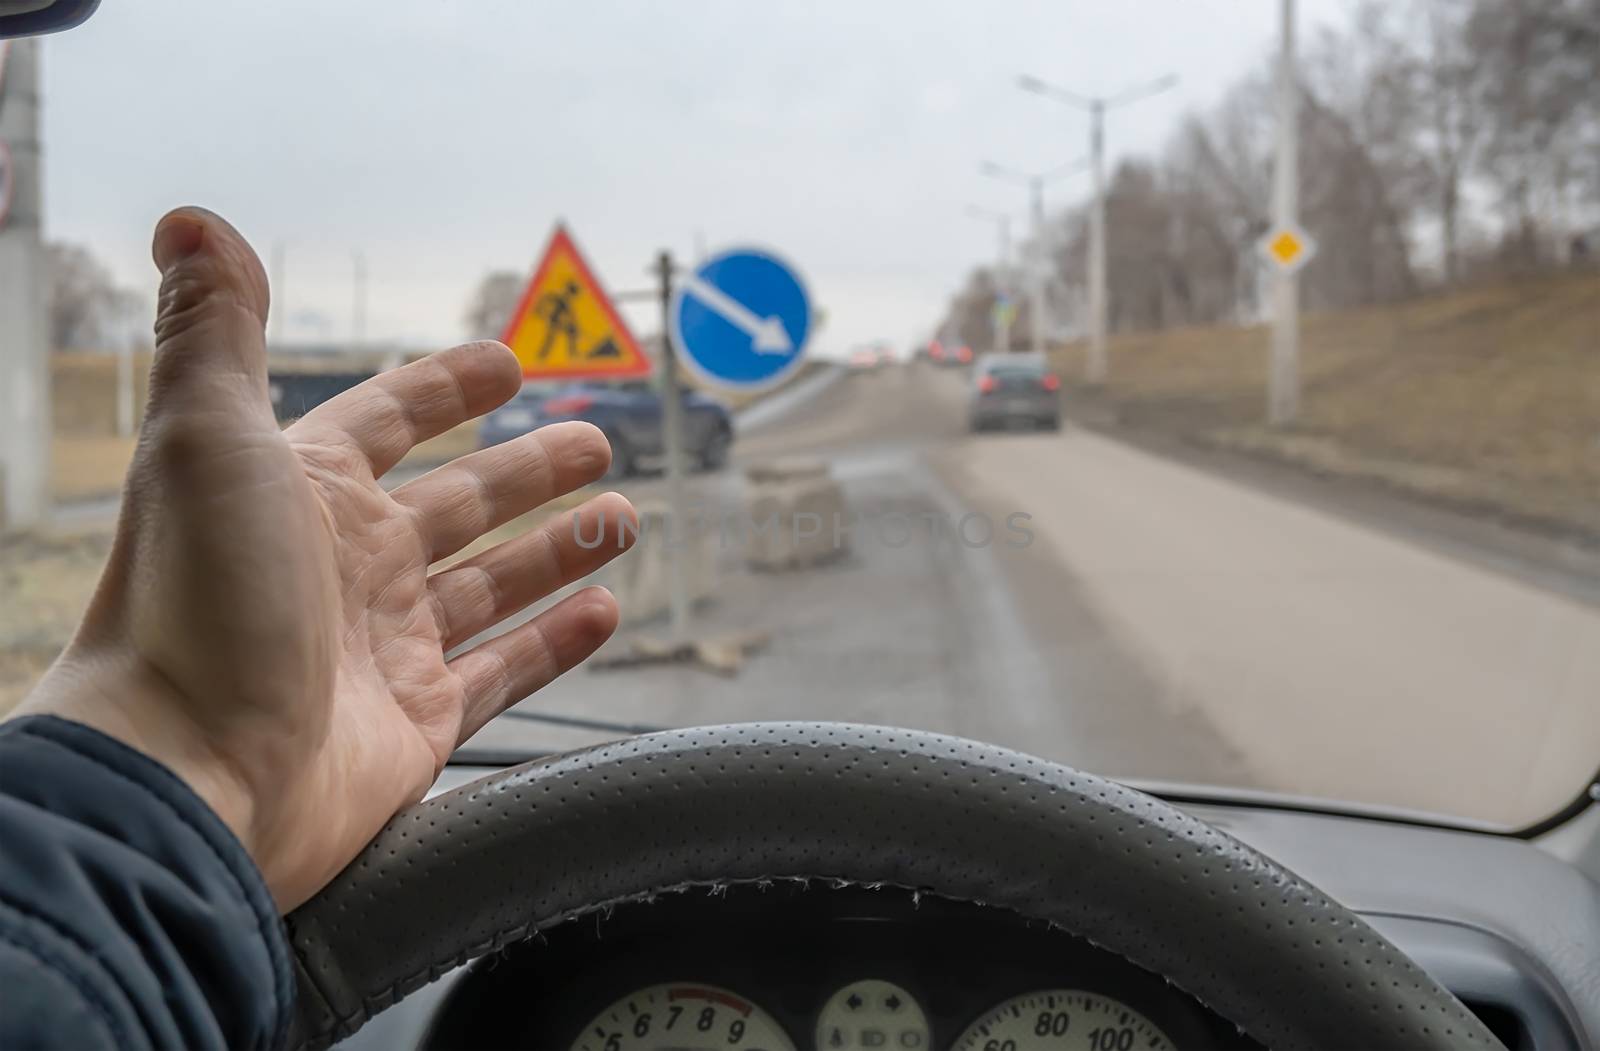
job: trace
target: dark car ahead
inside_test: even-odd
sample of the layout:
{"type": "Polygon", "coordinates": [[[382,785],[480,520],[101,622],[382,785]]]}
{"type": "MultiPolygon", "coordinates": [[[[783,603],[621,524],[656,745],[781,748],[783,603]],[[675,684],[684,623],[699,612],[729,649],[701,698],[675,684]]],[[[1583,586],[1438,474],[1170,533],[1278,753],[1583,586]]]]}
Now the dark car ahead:
{"type": "MultiPolygon", "coordinates": [[[[489,446],[545,425],[568,420],[583,420],[601,428],[612,445],[612,476],[624,476],[664,461],[663,405],[660,392],[650,380],[619,382],[586,381],[549,389],[525,388],[522,394],[487,416],[480,433],[480,445],[489,446]]],[[[731,414],[718,402],[698,392],[687,391],[683,393],[684,448],[691,461],[706,469],[716,469],[725,463],[734,436],[731,414]]]]}
{"type": "Polygon", "coordinates": [[[1021,422],[1054,430],[1060,427],[1059,378],[1051,372],[1045,357],[1029,353],[984,355],[975,366],[969,410],[970,428],[975,431],[1021,422]]]}

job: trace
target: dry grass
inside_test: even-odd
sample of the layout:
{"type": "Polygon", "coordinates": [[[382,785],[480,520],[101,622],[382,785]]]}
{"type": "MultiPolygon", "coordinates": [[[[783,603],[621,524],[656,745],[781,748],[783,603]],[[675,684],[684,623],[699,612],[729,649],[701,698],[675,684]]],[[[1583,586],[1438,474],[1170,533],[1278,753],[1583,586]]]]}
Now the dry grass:
{"type": "MultiPolygon", "coordinates": [[[[1269,333],[1263,328],[1194,328],[1124,336],[1111,343],[1111,376],[1104,391],[1080,402],[1112,409],[1119,424],[1174,433],[1201,443],[1249,452],[1332,474],[1370,478],[1400,489],[1565,533],[1600,538],[1600,275],[1592,272],[1493,285],[1387,307],[1309,316],[1302,331],[1303,408],[1296,426],[1279,432],[1263,426],[1269,333]]],[[[1081,346],[1059,352],[1065,376],[1081,375],[1081,346]]]]}
{"type": "Polygon", "coordinates": [[[51,536],[35,534],[0,534],[0,592],[6,599],[0,606],[0,716],[11,709],[50,663],[71,634],[93,590],[111,542],[108,530],[95,530],[51,536]]]}
{"type": "Polygon", "coordinates": [[[119,491],[135,446],[135,438],[123,438],[113,435],[89,435],[61,436],[57,435],[52,445],[51,478],[51,496],[55,502],[71,502],[110,496],[119,491]]]}

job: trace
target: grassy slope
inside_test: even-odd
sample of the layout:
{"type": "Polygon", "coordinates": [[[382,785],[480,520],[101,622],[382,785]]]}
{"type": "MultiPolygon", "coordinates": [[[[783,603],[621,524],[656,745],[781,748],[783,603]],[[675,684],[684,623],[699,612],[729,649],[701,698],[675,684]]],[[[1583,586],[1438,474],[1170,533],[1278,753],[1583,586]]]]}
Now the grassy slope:
{"type": "MultiPolygon", "coordinates": [[[[1196,442],[1262,455],[1322,472],[1371,479],[1417,495],[1550,531],[1600,540],[1600,275],[1592,272],[1493,285],[1391,306],[1309,316],[1302,329],[1303,407],[1296,426],[1277,432],[1263,426],[1268,338],[1265,328],[1192,328],[1121,336],[1111,343],[1111,375],[1105,390],[1076,400],[1123,425],[1172,433],[1196,442]]],[[[1075,345],[1059,352],[1064,376],[1081,375],[1083,349],[1075,345]]]]}

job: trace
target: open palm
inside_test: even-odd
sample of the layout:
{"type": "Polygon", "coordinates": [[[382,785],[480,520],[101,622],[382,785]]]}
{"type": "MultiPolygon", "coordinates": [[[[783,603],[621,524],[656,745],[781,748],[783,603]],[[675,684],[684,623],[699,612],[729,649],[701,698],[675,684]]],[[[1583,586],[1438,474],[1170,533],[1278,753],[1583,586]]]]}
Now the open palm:
{"type": "Polygon", "coordinates": [[[107,571],[76,639],[29,703],[100,727],[161,759],[186,778],[240,835],[285,910],[314,893],[401,807],[420,798],[452,751],[494,716],[585,658],[615,630],[617,607],[604,588],[581,589],[518,627],[448,658],[451,651],[531,603],[592,571],[625,547],[632,510],[622,496],[609,493],[443,570],[429,570],[493,528],[604,475],[611,455],[602,433],[587,424],[560,424],[461,458],[388,492],[377,483],[414,445],[488,411],[516,393],[521,375],[513,355],[498,343],[467,344],[377,376],[279,429],[268,398],[264,331],[268,294],[259,260],[233,228],[207,212],[181,209],[158,226],[154,255],[163,273],[151,398],[107,571]]]}

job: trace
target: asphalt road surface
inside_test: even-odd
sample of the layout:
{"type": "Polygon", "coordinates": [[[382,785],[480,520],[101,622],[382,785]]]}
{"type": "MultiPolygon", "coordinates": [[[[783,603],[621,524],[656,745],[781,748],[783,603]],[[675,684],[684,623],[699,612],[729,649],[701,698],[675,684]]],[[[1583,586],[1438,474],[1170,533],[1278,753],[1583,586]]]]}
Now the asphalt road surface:
{"type": "MultiPolygon", "coordinates": [[[[1377,803],[1518,825],[1561,807],[1581,790],[1600,758],[1600,607],[1431,548],[1424,538],[1381,529],[1082,430],[969,436],[964,421],[965,373],[917,365],[840,378],[742,428],[730,469],[691,480],[695,501],[729,511],[741,507],[746,465],[794,455],[827,459],[861,525],[848,532],[848,553],[830,565],[783,574],[747,571],[739,544],[720,547],[714,596],[696,610],[695,633],[710,638],[761,631],[771,640],[731,678],[685,664],[575,671],[484,730],[475,746],[556,750],[616,735],[535,721],[544,716],[656,727],[764,719],[841,719],[930,729],[990,740],[1109,775],[1142,780],[1209,783],[1377,803]],[[1006,522],[1022,521],[1034,538],[1024,546],[1006,522]]],[[[621,486],[637,503],[661,499],[663,483],[647,478],[621,486]]]]}

